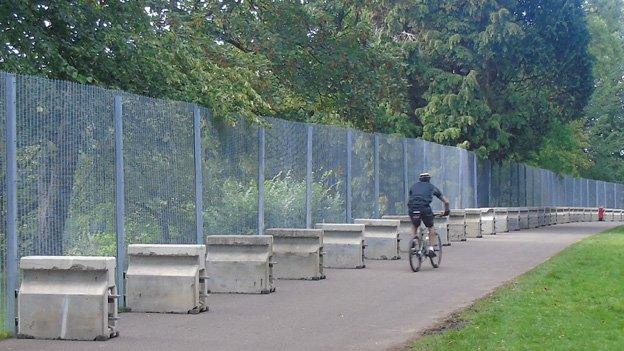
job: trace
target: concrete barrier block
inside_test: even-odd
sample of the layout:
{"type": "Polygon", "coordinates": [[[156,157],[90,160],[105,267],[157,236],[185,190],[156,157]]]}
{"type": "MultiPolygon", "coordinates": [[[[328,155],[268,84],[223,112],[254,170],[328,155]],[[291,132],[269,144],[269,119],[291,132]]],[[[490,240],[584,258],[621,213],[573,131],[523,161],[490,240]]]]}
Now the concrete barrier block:
{"type": "Polygon", "coordinates": [[[448,229],[448,237],[450,242],[466,241],[467,236],[466,233],[466,214],[465,210],[461,209],[452,209],[448,217],[447,227],[448,229]]]}
{"type": "Polygon", "coordinates": [[[128,246],[128,268],[126,274],[126,305],[131,312],[181,313],[198,313],[207,310],[207,291],[205,263],[206,249],[204,245],[168,245],[134,244],[128,246]]]}
{"type": "Polygon", "coordinates": [[[508,225],[509,231],[515,231],[520,230],[520,208],[512,207],[508,209],[508,225]]]}
{"type": "Polygon", "coordinates": [[[439,235],[443,246],[449,246],[452,244],[451,243],[448,236],[448,218],[446,217],[434,217],[434,227],[436,231],[437,235],[439,235]]]}
{"type": "Polygon", "coordinates": [[[481,227],[482,235],[492,235],[496,234],[495,216],[495,212],[494,208],[481,208],[481,227]]]}
{"type": "Polygon", "coordinates": [[[346,224],[324,223],[318,223],[315,228],[323,230],[323,243],[324,249],[323,264],[325,268],[335,268],[356,269],[365,267],[364,260],[364,225],[360,224],[346,224]]]}
{"type": "Polygon", "coordinates": [[[470,238],[481,238],[482,234],[481,209],[478,208],[474,209],[465,209],[466,232],[466,236],[470,238]]]}
{"type": "Polygon", "coordinates": [[[273,237],[268,235],[208,235],[206,239],[206,269],[208,277],[208,289],[214,293],[269,293],[275,291],[273,276],[273,237]]]}
{"type": "Polygon", "coordinates": [[[273,228],[265,231],[265,234],[273,236],[273,247],[275,266],[273,272],[274,277],[278,279],[286,279],[317,280],[326,278],[323,272],[323,229],[297,229],[273,228]]]}
{"type": "Polygon", "coordinates": [[[569,221],[569,213],[567,208],[563,207],[557,207],[556,210],[557,220],[557,224],[561,224],[568,223],[569,221]]]}
{"type": "Polygon", "coordinates": [[[592,209],[590,208],[584,208],[583,211],[583,221],[586,222],[591,222],[592,220],[592,209]]]}
{"type": "Polygon", "coordinates": [[[606,222],[613,222],[614,220],[614,210],[612,209],[605,209],[605,217],[604,217],[606,222]]]}
{"type": "Polygon", "coordinates": [[[384,260],[393,260],[400,259],[399,246],[399,231],[400,221],[396,220],[378,219],[357,219],[353,222],[356,224],[362,224],[365,226],[364,233],[364,240],[366,245],[365,256],[366,259],[384,260]]]}
{"type": "Polygon", "coordinates": [[[597,221],[599,220],[598,213],[598,208],[592,208],[591,211],[591,221],[597,221]]]}
{"type": "Polygon", "coordinates": [[[529,208],[525,207],[519,207],[519,227],[521,230],[524,229],[528,229],[529,227],[529,208]]]}
{"type": "Polygon", "coordinates": [[[384,215],[381,219],[396,220],[400,220],[399,233],[399,248],[400,252],[405,253],[409,251],[410,242],[413,235],[413,228],[412,230],[413,225],[409,216],[405,215],[384,215]]]}
{"type": "Polygon", "coordinates": [[[556,225],[557,223],[557,209],[554,207],[549,207],[548,214],[549,225],[556,225]]]}
{"type": "Polygon", "coordinates": [[[21,258],[20,264],[22,279],[18,297],[18,337],[24,338],[77,340],[105,340],[118,335],[117,324],[117,291],[115,283],[115,257],[58,256],[29,256],[21,258]]]}
{"type": "Polygon", "coordinates": [[[528,220],[527,227],[530,229],[537,228],[539,225],[539,209],[535,207],[530,207],[532,208],[528,208],[528,220]]]}
{"type": "Polygon", "coordinates": [[[578,215],[579,217],[579,222],[586,222],[586,209],[584,208],[580,208],[578,209],[579,213],[578,215]]]}
{"type": "Polygon", "coordinates": [[[573,208],[569,208],[569,222],[573,222],[572,223],[580,221],[579,220],[579,212],[578,208],[572,207],[573,208]]]}
{"type": "Polygon", "coordinates": [[[508,232],[509,230],[508,221],[509,223],[508,212],[508,208],[494,208],[495,222],[495,232],[497,233],[501,233],[508,232]]]}
{"type": "Polygon", "coordinates": [[[536,210],[538,210],[538,215],[537,213],[538,219],[537,226],[540,227],[542,227],[548,225],[547,219],[546,208],[544,207],[540,207],[536,210]]]}

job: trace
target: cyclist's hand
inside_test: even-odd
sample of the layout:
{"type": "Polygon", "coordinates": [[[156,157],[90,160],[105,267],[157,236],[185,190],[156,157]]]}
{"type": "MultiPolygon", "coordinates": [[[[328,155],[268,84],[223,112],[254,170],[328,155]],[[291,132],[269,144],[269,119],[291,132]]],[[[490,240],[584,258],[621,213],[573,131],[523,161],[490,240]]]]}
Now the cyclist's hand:
{"type": "Polygon", "coordinates": [[[446,217],[447,216],[450,214],[450,210],[449,209],[445,209],[445,211],[444,211],[442,216],[446,217]]]}

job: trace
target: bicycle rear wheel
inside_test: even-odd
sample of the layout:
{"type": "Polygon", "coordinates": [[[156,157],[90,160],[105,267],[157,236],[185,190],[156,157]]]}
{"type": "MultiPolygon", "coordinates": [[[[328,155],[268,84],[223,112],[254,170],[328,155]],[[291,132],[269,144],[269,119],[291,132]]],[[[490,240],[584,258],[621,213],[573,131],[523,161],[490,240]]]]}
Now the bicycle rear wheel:
{"type": "Polygon", "coordinates": [[[410,266],[413,272],[417,272],[420,270],[423,258],[422,257],[422,240],[417,236],[412,239],[410,243],[409,256],[409,260],[410,266]]]}
{"type": "Polygon", "coordinates": [[[436,255],[435,257],[430,257],[430,261],[433,268],[439,268],[441,262],[442,256],[442,243],[440,237],[440,235],[436,235],[436,243],[434,246],[434,251],[436,255]]]}

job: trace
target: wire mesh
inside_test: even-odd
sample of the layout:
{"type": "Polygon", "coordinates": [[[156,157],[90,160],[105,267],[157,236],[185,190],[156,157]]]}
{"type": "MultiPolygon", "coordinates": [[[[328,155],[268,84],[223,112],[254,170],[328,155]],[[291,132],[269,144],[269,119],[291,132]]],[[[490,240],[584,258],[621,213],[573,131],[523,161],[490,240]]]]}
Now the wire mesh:
{"type": "Polygon", "coordinates": [[[209,110],[202,108],[200,112],[202,117],[201,122],[202,145],[203,195],[204,231],[209,235],[223,234],[227,235],[240,234],[256,234],[258,229],[258,126],[242,120],[233,125],[227,121],[210,118],[209,110]]]}
{"type": "Polygon", "coordinates": [[[352,200],[352,214],[353,218],[373,218],[375,209],[374,184],[374,170],[373,135],[358,131],[353,131],[352,168],[351,188],[352,200]]]}
{"type": "Polygon", "coordinates": [[[490,194],[491,192],[491,181],[492,177],[491,172],[491,164],[490,160],[486,159],[477,159],[477,171],[476,173],[478,178],[477,185],[478,207],[489,207],[491,204],[490,194]]]}
{"type": "Polygon", "coordinates": [[[460,179],[461,183],[460,186],[461,191],[462,207],[467,208],[472,208],[477,207],[476,200],[476,158],[475,154],[464,149],[459,149],[461,159],[464,170],[460,179]]]}
{"type": "Polygon", "coordinates": [[[129,94],[122,94],[123,114],[125,190],[125,230],[128,243],[196,243],[195,223],[195,213],[193,123],[193,110],[190,104],[155,99],[129,94]]]}
{"type": "MultiPolygon", "coordinates": [[[[448,192],[446,185],[446,180],[445,163],[443,162],[444,152],[444,146],[425,141],[423,144],[423,157],[425,166],[424,171],[430,173],[431,177],[431,183],[440,189],[443,195],[447,197],[453,206],[453,200],[448,192]]],[[[431,205],[434,211],[438,211],[443,208],[442,204],[438,201],[434,200],[431,205]]]]}
{"type": "Polygon", "coordinates": [[[345,204],[346,194],[345,179],[346,181],[347,139],[347,129],[320,125],[314,126],[313,145],[313,178],[315,185],[315,192],[321,201],[313,204],[312,211],[313,223],[320,223],[343,222],[347,221],[345,204]]]}
{"type": "Polygon", "coordinates": [[[6,147],[6,92],[5,88],[6,84],[6,75],[0,72],[0,150],[3,150],[3,154],[0,157],[0,219],[0,331],[6,331],[5,319],[6,295],[6,283],[7,271],[6,267],[7,251],[6,221],[7,213],[7,200],[6,195],[7,191],[6,184],[6,157],[5,153],[6,147]]]}
{"type": "Polygon", "coordinates": [[[112,105],[113,98],[111,93],[102,89],[70,83],[17,75],[17,148],[18,170],[18,232],[19,256],[29,255],[98,254],[111,254],[114,250],[114,165],[112,105]]]}
{"type": "MultiPolygon", "coordinates": [[[[306,210],[306,159],[307,137],[306,124],[270,118],[266,120],[271,124],[266,128],[265,195],[265,228],[275,227],[305,228],[306,210]]],[[[317,205],[322,201],[321,194],[313,189],[313,203],[317,205]]]]}
{"type": "MultiPolygon", "coordinates": [[[[426,142],[422,140],[418,139],[406,139],[407,149],[407,167],[408,189],[418,181],[419,174],[426,172],[431,172],[427,168],[425,164],[425,158],[424,149],[426,142]]],[[[407,205],[404,206],[404,211],[407,211],[407,205]]]]}
{"type": "Polygon", "coordinates": [[[379,177],[380,181],[379,185],[380,191],[378,202],[379,200],[380,215],[389,214],[404,214],[405,208],[403,170],[403,147],[402,140],[391,136],[379,135],[379,177]]]}

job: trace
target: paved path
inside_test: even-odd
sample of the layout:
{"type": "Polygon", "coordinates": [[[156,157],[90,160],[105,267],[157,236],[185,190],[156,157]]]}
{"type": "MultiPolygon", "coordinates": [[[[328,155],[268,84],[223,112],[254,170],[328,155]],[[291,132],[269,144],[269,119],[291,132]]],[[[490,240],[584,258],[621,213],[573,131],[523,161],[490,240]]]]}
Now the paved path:
{"type": "Polygon", "coordinates": [[[134,351],[221,350],[383,350],[403,344],[419,332],[456,310],[487,294],[494,288],[539,264],[569,245],[589,235],[614,227],[615,223],[575,223],[473,239],[465,243],[457,243],[445,248],[442,267],[434,271],[428,264],[420,273],[411,273],[407,261],[367,261],[367,268],[362,270],[328,270],[326,281],[278,281],[277,292],[269,295],[211,295],[209,302],[211,311],[200,315],[122,314],[120,323],[121,337],[104,342],[86,342],[11,340],[0,342],[0,350],[80,351],[99,350],[134,351]]]}

